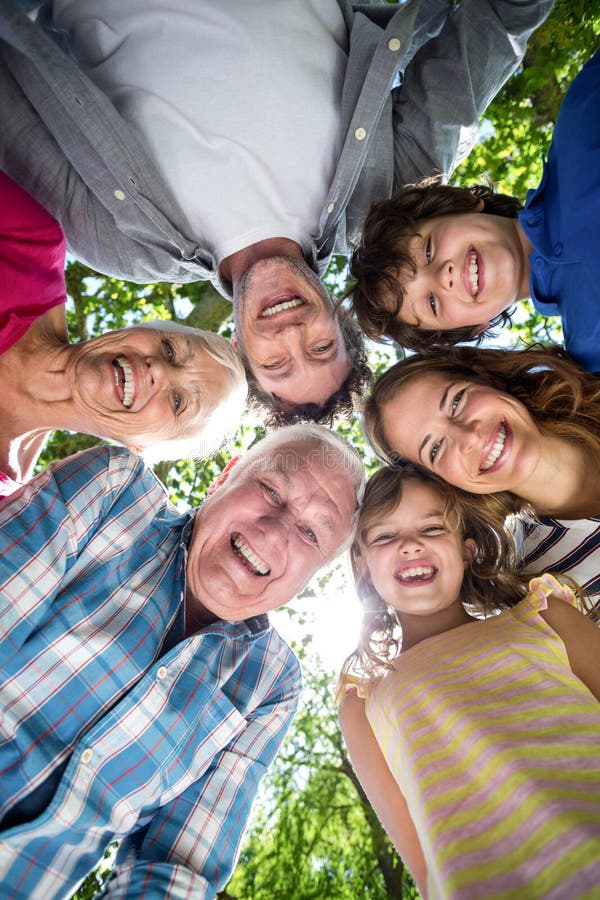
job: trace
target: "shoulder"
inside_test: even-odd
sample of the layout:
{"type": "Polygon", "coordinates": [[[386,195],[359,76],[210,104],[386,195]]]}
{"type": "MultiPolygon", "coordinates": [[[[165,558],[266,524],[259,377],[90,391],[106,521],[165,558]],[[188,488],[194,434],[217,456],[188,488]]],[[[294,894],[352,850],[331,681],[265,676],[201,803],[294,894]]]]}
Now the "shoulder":
{"type": "Polygon", "coordinates": [[[552,571],[568,575],[574,579],[587,590],[593,592],[600,592],[600,517],[590,517],[577,520],[565,520],[542,518],[537,523],[531,522],[527,523],[524,532],[525,536],[521,548],[521,560],[520,567],[524,573],[533,575],[545,571],[552,571]]]}
{"type": "Polygon", "coordinates": [[[151,493],[154,500],[166,499],[166,493],[163,485],[139,456],[126,448],[101,445],[52,463],[48,467],[47,473],[54,478],[58,491],[72,497],[79,496],[84,504],[91,496],[103,492],[105,503],[126,496],[131,503],[151,493]]]}
{"type": "Polygon", "coordinates": [[[365,698],[360,694],[355,685],[349,684],[340,700],[338,713],[341,726],[344,733],[358,726],[362,726],[366,720],[365,703],[365,698]]]}
{"type": "Polygon", "coordinates": [[[266,623],[257,636],[251,639],[249,654],[249,659],[257,668],[257,680],[262,686],[261,692],[272,701],[297,701],[302,691],[302,673],[300,663],[295,653],[279,633],[268,621],[265,616],[266,623]]]}

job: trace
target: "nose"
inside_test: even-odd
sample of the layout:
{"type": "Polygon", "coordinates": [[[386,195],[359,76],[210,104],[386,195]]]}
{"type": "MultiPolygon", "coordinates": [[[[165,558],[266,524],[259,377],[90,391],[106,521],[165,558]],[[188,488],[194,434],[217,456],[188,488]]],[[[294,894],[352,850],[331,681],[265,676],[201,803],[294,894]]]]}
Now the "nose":
{"type": "Polygon", "coordinates": [[[293,525],[292,515],[284,508],[279,508],[264,514],[260,520],[260,526],[265,542],[265,546],[269,548],[269,555],[272,565],[275,561],[283,565],[286,561],[291,529],[293,525]]]}
{"type": "Polygon", "coordinates": [[[480,424],[478,420],[473,419],[465,422],[459,421],[454,421],[454,441],[462,453],[468,454],[480,444],[480,424]]]}
{"type": "Polygon", "coordinates": [[[145,358],[145,369],[146,379],[148,386],[151,390],[159,390],[166,384],[167,378],[167,374],[165,362],[161,358],[153,356],[149,356],[145,358]]]}
{"type": "Polygon", "coordinates": [[[278,341],[290,351],[294,349],[300,349],[302,345],[303,333],[302,322],[288,322],[279,324],[274,333],[277,337],[278,341]]]}
{"type": "Polygon", "coordinates": [[[440,266],[437,274],[439,283],[444,290],[452,290],[455,286],[456,281],[455,268],[453,262],[449,260],[445,260],[440,266]]]}
{"type": "Polygon", "coordinates": [[[401,555],[407,555],[412,556],[423,551],[423,545],[418,535],[404,535],[399,537],[398,544],[398,549],[401,555]]]}

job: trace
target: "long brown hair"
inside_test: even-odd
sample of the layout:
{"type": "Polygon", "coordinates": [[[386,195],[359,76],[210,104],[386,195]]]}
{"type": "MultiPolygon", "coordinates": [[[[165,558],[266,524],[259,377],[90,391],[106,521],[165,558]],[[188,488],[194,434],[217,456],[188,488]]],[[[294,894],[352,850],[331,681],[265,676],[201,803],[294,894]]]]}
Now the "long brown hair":
{"type": "Polygon", "coordinates": [[[404,485],[408,480],[418,481],[432,487],[444,501],[444,519],[451,530],[458,531],[463,539],[472,538],[477,546],[475,557],[466,569],[459,597],[468,611],[488,615],[516,604],[525,595],[529,578],[516,573],[516,549],[510,526],[499,512],[490,514],[484,497],[470,494],[448,484],[419,466],[405,464],[400,466],[382,466],[369,480],[358,516],[350,557],[357,592],[364,609],[358,648],[345,663],[341,677],[341,686],[352,674],[369,678],[375,677],[392,668],[392,662],[400,649],[401,637],[395,612],[380,596],[371,583],[366,556],[366,533],[374,518],[391,514],[401,501],[404,485]]]}
{"type": "MultiPolygon", "coordinates": [[[[518,350],[469,347],[461,347],[413,355],[391,367],[376,380],[373,390],[365,405],[364,418],[366,436],[376,452],[384,461],[393,464],[401,461],[401,456],[388,442],[382,423],[382,409],[396,394],[399,389],[413,379],[433,373],[489,385],[512,395],[524,404],[541,431],[585,448],[594,459],[600,455],[600,381],[577,364],[562,347],[537,344],[518,350]]],[[[493,507],[506,514],[521,510],[524,500],[509,492],[490,495],[490,515],[493,507]]]]}

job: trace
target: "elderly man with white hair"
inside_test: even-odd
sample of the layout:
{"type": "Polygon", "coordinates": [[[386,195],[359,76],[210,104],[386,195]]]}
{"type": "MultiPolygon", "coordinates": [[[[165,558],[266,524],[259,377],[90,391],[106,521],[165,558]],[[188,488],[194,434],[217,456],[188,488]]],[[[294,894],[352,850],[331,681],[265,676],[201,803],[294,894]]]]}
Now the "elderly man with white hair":
{"type": "Polygon", "coordinates": [[[139,458],[124,448],[98,447],[52,465],[4,503],[0,511],[0,879],[5,897],[68,897],[101,857],[111,839],[121,840],[115,869],[108,884],[108,897],[212,897],[230,877],[256,788],[278,749],[295,712],[301,684],[298,661],[264,614],[292,599],[319,568],[333,559],[346,545],[363,486],[363,466],[356,452],[336,435],[315,424],[281,429],[257,444],[220,482],[198,510],[181,515],[169,504],[162,486],[139,458]]]}

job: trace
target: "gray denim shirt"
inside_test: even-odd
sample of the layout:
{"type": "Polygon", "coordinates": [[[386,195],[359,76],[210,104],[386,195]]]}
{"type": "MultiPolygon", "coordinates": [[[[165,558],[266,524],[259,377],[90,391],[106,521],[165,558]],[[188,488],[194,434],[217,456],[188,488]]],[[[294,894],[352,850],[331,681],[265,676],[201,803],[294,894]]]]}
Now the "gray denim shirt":
{"type": "MultiPolygon", "coordinates": [[[[338,0],[348,29],[349,55],[340,111],[344,139],[336,170],[312,239],[311,266],[323,272],[332,253],[346,253],[358,239],[364,218],[372,201],[389,197],[397,186],[437,172],[448,174],[468,153],[477,139],[479,116],[521,60],[528,37],[550,12],[554,0],[463,0],[455,11],[449,0],[409,0],[404,4],[371,3],[359,4],[338,0]]],[[[185,232],[185,219],[138,136],[71,58],[21,10],[18,0],[0,0],[0,166],[39,200],[62,224],[71,253],[98,271],[137,282],[212,280],[218,290],[229,296],[228,286],[220,281],[212,254],[185,232]]]]}

